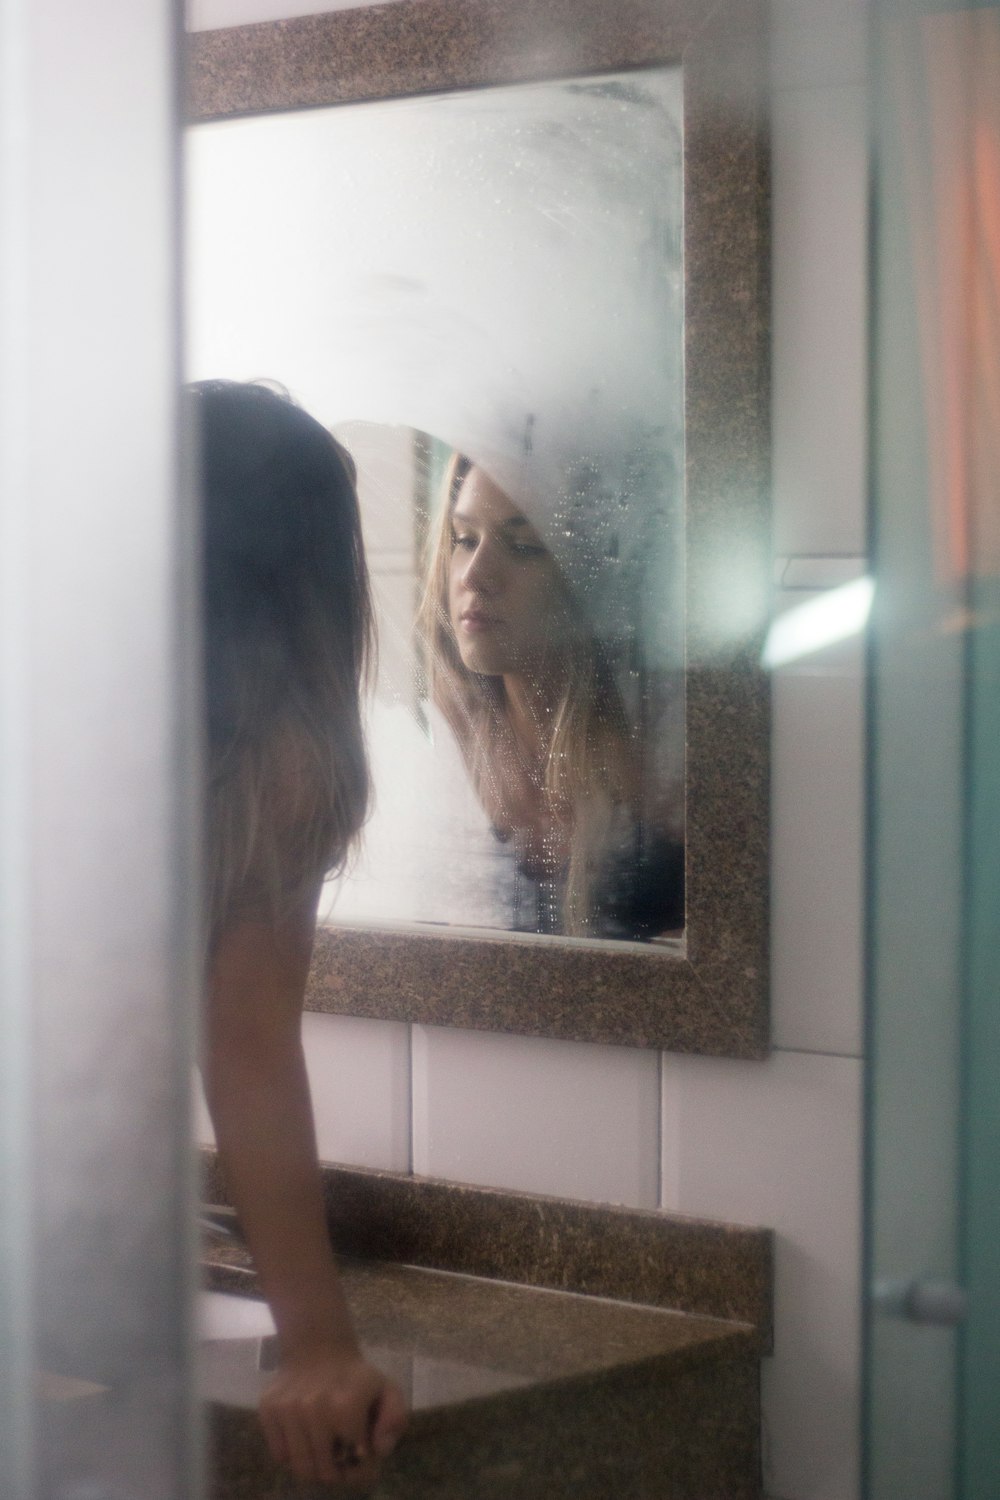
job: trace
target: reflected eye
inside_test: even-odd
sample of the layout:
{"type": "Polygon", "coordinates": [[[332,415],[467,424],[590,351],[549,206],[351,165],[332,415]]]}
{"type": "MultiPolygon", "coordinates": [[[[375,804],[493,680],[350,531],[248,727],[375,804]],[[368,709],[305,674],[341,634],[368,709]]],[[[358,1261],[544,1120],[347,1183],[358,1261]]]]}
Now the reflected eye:
{"type": "Polygon", "coordinates": [[[474,550],[477,544],[477,538],[469,534],[458,534],[453,532],[451,538],[452,549],[461,548],[468,550],[474,550]]]}
{"type": "Polygon", "coordinates": [[[508,545],[509,549],[514,555],[522,557],[543,557],[548,555],[547,548],[539,544],[512,541],[508,545]]]}

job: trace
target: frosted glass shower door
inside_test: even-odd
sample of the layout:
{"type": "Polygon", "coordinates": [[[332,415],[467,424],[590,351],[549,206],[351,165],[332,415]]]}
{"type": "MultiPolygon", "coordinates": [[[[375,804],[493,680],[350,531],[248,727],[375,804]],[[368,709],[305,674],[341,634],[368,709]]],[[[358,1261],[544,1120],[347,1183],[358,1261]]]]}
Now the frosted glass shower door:
{"type": "Polygon", "coordinates": [[[197,774],[191,595],[192,522],[177,485],[176,76],[180,15],[172,0],[4,1],[0,5],[0,1497],[10,1500],[193,1500],[197,1483],[190,1364],[191,1160],[187,1106],[197,989],[194,857],[197,774]]]}
{"type": "Polygon", "coordinates": [[[1000,9],[939,7],[885,2],[878,6],[874,53],[875,155],[873,325],[873,532],[878,598],[873,624],[870,793],[869,1057],[866,1368],[866,1496],[876,1500],[995,1500],[1000,1482],[1000,1075],[1000,806],[1000,9]]]}

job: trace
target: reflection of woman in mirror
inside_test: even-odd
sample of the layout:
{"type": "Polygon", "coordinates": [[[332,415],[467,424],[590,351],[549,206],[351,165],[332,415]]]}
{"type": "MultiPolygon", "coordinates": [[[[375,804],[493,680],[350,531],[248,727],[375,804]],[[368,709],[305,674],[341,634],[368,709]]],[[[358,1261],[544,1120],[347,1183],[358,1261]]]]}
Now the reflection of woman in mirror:
{"type": "Polygon", "coordinates": [[[261,1400],[261,1419],[273,1455],[301,1478],[368,1488],[404,1423],[402,1396],[362,1355],[341,1290],[327,1232],[300,1026],[320,881],[343,865],[367,813],[369,784],[361,727],[360,694],[371,637],[369,594],[351,460],[326,431],[287,399],[264,387],[210,381],[193,388],[191,407],[201,462],[204,656],[207,693],[207,865],[209,902],[205,1085],[224,1175],[278,1328],[280,1370],[261,1400]]]}
{"type": "Polygon", "coordinates": [[[683,850],[643,809],[642,744],[630,728],[620,690],[604,649],[587,623],[542,535],[481,467],[457,453],[452,458],[418,626],[427,654],[431,695],[456,736],[474,786],[498,839],[512,842],[520,878],[514,927],[533,931],[636,939],[678,928],[683,924],[683,850]]]}

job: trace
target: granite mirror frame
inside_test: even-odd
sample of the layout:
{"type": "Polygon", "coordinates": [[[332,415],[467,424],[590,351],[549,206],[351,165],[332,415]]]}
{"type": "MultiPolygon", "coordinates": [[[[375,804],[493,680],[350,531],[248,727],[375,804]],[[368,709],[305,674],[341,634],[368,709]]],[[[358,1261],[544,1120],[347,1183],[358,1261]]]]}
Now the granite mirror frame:
{"type": "Polygon", "coordinates": [[[765,1056],[768,1044],[768,682],[760,663],[770,586],[769,467],[769,174],[763,86],[766,52],[763,13],[755,0],[398,0],[385,4],[190,35],[187,40],[186,117],[189,122],[674,64],[683,68],[684,120],[686,671],[686,926],[677,947],[367,927],[320,927],[317,937],[306,1007],[328,1013],[745,1058],[765,1056]],[[735,588],[751,603],[735,636],[720,629],[735,588]]]}

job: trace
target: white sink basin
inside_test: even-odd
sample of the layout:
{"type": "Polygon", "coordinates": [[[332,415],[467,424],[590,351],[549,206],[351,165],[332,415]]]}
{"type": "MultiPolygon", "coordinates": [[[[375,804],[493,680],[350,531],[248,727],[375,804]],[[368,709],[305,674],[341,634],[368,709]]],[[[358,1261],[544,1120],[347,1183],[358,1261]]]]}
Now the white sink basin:
{"type": "Polygon", "coordinates": [[[261,1339],[276,1334],[275,1325],[267,1304],[257,1299],[211,1291],[201,1291],[198,1296],[197,1317],[200,1342],[261,1339]]]}
{"type": "Polygon", "coordinates": [[[202,1398],[242,1407],[255,1407],[276,1363],[277,1346],[275,1325],[267,1304],[258,1299],[211,1291],[200,1291],[197,1304],[198,1346],[197,1364],[199,1389],[202,1398]]]}

